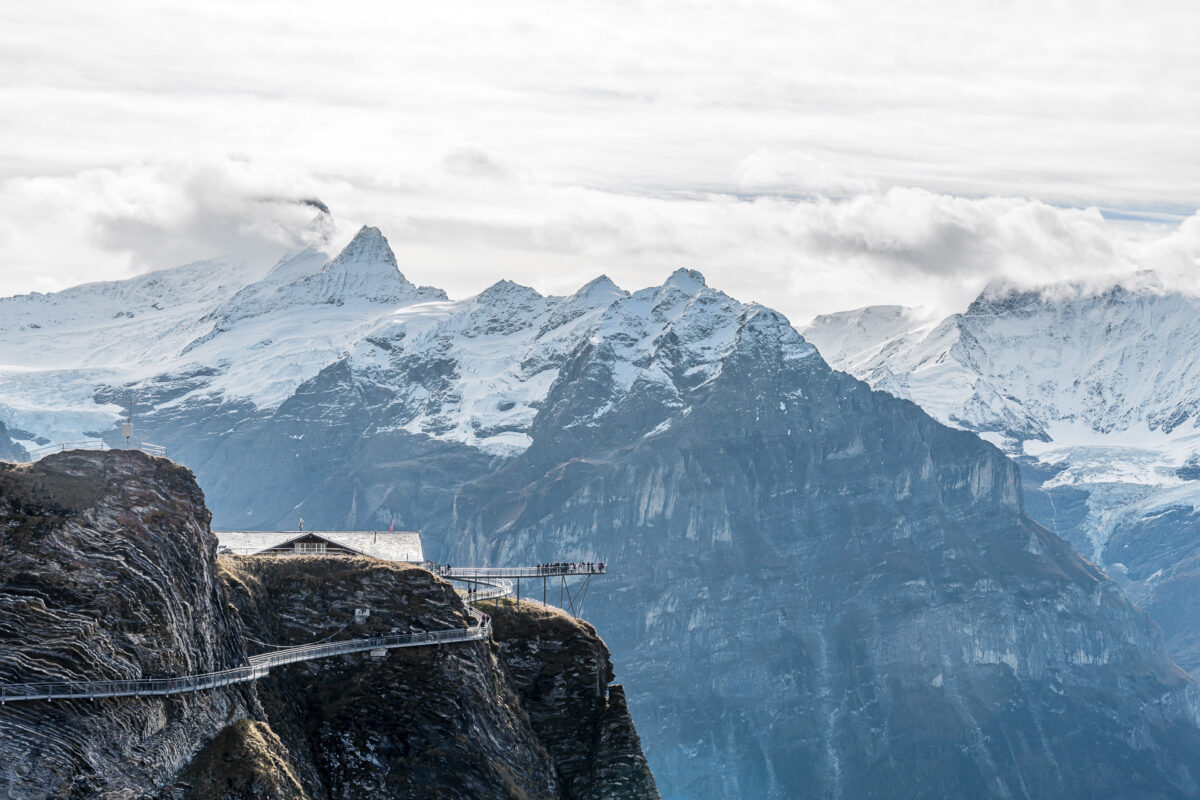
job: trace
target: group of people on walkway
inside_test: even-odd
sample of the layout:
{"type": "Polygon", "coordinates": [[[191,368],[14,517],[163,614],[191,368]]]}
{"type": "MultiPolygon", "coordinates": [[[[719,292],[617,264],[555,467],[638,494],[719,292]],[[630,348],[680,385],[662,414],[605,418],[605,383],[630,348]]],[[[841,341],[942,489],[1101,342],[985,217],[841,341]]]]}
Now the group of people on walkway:
{"type": "MultiPolygon", "coordinates": [[[[589,573],[603,572],[605,567],[604,562],[548,562],[537,564],[537,575],[557,575],[565,573],[589,573]]],[[[434,571],[441,575],[446,576],[451,574],[452,570],[451,564],[432,564],[434,571]]],[[[426,562],[426,566],[430,566],[432,562],[426,562]]]]}
{"type": "Polygon", "coordinates": [[[604,562],[551,562],[547,563],[538,563],[537,568],[539,575],[558,575],[564,572],[571,573],[581,572],[586,573],[602,572],[604,569],[604,562]]]}

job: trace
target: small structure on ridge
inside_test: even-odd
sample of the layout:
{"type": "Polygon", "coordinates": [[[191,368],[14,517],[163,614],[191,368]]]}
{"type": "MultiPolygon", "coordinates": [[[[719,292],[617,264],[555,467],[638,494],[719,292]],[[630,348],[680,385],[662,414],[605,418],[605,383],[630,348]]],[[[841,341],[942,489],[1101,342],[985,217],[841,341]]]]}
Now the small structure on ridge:
{"type": "Polygon", "coordinates": [[[365,556],[399,562],[420,563],[424,560],[420,533],[408,531],[314,531],[303,530],[274,532],[264,531],[229,531],[213,530],[219,541],[218,552],[240,555],[258,555],[271,556],[292,555],[365,556]]]}

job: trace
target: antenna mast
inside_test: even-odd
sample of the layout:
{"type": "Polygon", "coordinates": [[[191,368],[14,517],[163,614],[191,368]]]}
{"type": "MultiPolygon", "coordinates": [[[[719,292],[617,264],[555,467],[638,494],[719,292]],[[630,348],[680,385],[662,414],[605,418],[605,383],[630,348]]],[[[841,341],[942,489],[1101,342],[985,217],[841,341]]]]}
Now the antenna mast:
{"type": "Polygon", "coordinates": [[[127,421],[121,424],[121,432],[126,441],[126,445],[125,449],[130,449],[133,430],[133,404],[132,393],[127,394],[128,406],[128,414],[127,421]]]}

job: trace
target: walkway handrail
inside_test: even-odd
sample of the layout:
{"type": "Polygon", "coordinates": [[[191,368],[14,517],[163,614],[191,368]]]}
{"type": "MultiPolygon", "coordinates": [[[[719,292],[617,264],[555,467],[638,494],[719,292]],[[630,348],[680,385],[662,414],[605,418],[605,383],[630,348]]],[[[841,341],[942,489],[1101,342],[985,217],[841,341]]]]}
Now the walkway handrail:
{"type": "Polygon", "coordinates": [[[30,463],[52,453],[70,450],[95,450],[136,449],[155,456],[166,457],[168,452],[165,446],[147,442],[130,442],[128,448],[122,445],[113,445],[103,440],[86,440],[88,441],[70,442],[54,444],[26,451],[22,463],[30,463]]]}
{"type": "Polygon", "coordinates": [[[467,610],[475,624],[457,628],[354,639],[315,645],[303,645],[250,657],[248,665],[224,670],[177,677],[100,681],[65,681],[0,684],[0,704],[13,701],[67,699],[93,699],[98,697],[147,696],[179,694],[257,680],[267,675],[271,668],[288,664],[371,650],[434,645],[484,640],[490,636],[492,625],[490,617],[468,605],[467,610]]]}
{"type": "Polygon", "coordinates": [[[104,697],[166,695],[196,691],[255,680],[266,675],[270,667],[263,665],[249,665],[225,670],[171,678],[161,678],[97,681],[63,681],[28,683],[0,684],[0,704],[11,701],[32,700],[77,699],[104,697]]]}
{"type": "Polygon", "coordinates": [[[364,651],[435,645],[484,640],[491,636],[492,618],[470,605],[475,602],[510,596],[513,592],[512,577],[605,574],[604,564],[565,564],[548,566],[561,567],[562,571],[546,572],[544,567],[514,568],[460,568],[447,570],[439,565],[428,564],[438,574],[485,586],[482,591],[476,591],[467,602],[466,609],[474,624],[441,630],[392,634],[291,647],[249,657],[246,665],[223,670],[176,677],[97,681],[60,681],[0,684],[0,704],[12,701],[67,699],[91,699],[102,697],[171,695],[254,681],[266,676],[273,667],[364,651]]]}
{"type": "Polygon", "coordinates": [[[453,579],[470,580],[476,578],[526,578],[599,575],[607,574],[606,564],[602,562],[579,562],[557,563],[528,567],[456,567],[428,562],[426,567],[440,576],[453,579]]]}

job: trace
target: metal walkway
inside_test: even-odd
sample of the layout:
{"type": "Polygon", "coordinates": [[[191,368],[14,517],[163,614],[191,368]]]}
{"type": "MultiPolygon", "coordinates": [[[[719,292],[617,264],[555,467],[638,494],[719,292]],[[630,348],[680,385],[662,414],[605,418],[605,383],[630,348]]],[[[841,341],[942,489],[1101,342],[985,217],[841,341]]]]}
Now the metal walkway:
{"type": "MultiPolygon", "coordinates": [[[[180,694],[258,680],[268,674],[271,668],[298,662],[327,658],[357,652],[486,640],[490,635],[492,624],[489,616],[468,605],[467,610],[476,624],[467,627],[392,635],[283,648],[274,652],[249,657],[247,665],[220,671],[194,674],[181,677],[99,681],[70,681],[0,684],[0,704],[16,701],[154,696],[180,694]]],[[[487,581],[485,590],[476,593],[468,602],[500,598],[512,593],[512,584],[504,580],[487,581]]]]}
{"type": "MultiPolygon", "coordinates": [[[[489,616],[472,607],[472,603],[514,595],[513,578],[517,581],[518,600],[520,578],[561,577],[565,588],[566,577],[607,574],[603,564],[568,563],[512,568],[454,568],[430,563],[426,565],[439,576],[468,583],[475,587],[465,597],[467,612],[475,623],[469,626],[426,632],[407,633],[281,648],[273,652],[249,657],[246,666],[179,677],[97,681],[66,681],[0,684],[0,704],[19,701],[119,697],[161,696],[193,692],[257,680],[267,675],[273,667],[359,652],[485,640],[491,635],[492,623],[489,616]]],[[[573,611],[576,601],[582,609],[582,593],[572,595],[568,588],[567,595],[573,611]]]]}

